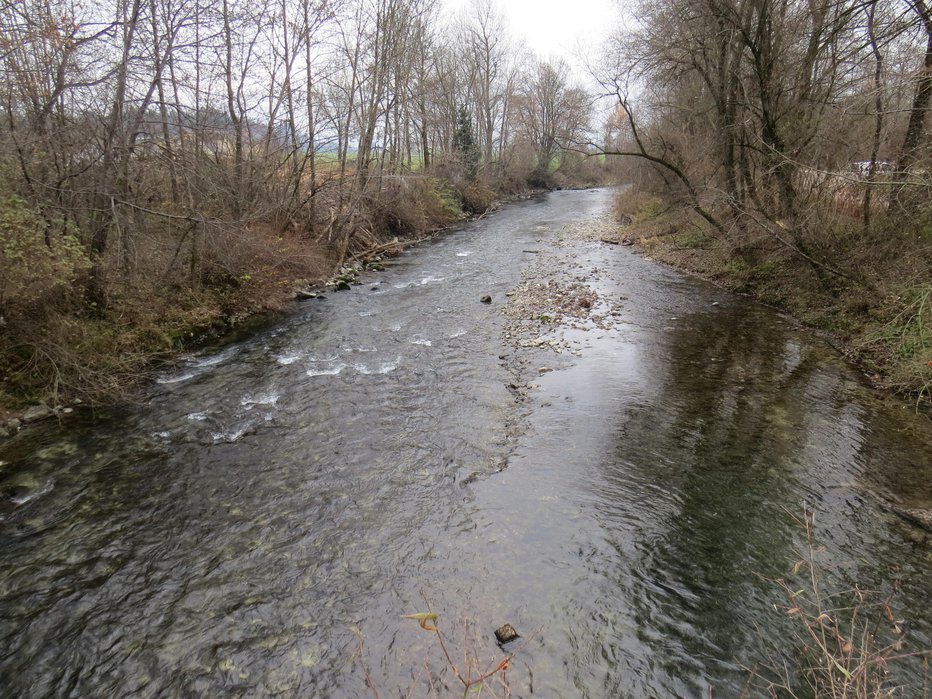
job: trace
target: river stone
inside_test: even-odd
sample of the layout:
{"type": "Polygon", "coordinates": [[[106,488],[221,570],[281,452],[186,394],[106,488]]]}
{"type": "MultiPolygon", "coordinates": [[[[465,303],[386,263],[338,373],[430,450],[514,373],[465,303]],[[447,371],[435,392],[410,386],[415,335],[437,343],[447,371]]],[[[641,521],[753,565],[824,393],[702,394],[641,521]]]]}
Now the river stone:
{"type": "Polygon", "coordinates": [[[26,423],[28,423],[44,419],[52,414],[52,410],[46,405],[42,404],[38,404],[27,409],[21,419],[26,423]]]}
{"type": "Polygon", "coordinates": [[[340,291],[345,291],[351,289],[350,283],[345,280],[340,280],[336,285],[335,290],[340,291]]]}
{"type": "Polygon", "coordinates": [[[520,637],[520,634],[515,630],[513,626],[509,624],[505,624],[496,630],[495,634],[497,641],[501,644],[506,644],[520,637]]]}
{"type": "Polygon", "coordinates": [[[492,300],[491,296],[487,295],[486,295],[481,298],[481,302],[487,304],[491,304],[492,300]]]}
{"type": "Polygon", "coordinates": [[[300,290],[296,292],[295,297],[300,300],[306,300],[313,299],[317,297],[317,293],[311,291],[305,290],[300,290]]]}

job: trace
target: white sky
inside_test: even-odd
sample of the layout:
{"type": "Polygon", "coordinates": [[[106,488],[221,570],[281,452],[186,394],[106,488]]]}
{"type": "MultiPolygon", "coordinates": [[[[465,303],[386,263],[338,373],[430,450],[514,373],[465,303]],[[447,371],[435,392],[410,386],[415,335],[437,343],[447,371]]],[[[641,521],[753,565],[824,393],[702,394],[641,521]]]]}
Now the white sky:
{"type": "MultiPolygon", "coordinates": [[[[544,58],[562,57],[581,73],[581,66],[577,56],[580,51],[595,51],[604,39],[620,22],[619,0],[493,0],[505,16],[513,36],[524,39],[528,47],[544,58]]],[[[453,12],[468,6],[470,0],[443,0],[444,5],[453,12]]]]}

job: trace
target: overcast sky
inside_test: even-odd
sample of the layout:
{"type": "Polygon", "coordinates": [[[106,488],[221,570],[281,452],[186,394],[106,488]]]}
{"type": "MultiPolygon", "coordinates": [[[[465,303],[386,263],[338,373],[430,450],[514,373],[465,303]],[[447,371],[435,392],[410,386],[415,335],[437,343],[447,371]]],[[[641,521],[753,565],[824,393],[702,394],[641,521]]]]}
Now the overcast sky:
{"type": "MultiPolygon", "coordinates": [[[[549,58],[562,57],[579,69],[579,62],[576,57],[580,45],[584,49],[596,49],[605,37],[619,23],[618,0],[493,0],[505,16],[515,38],[523,37],[529,47],[542,57],[549,58]]],[[[444,0],[444,4],[453,12],[468,5],[470,0],[444,0]]]]}

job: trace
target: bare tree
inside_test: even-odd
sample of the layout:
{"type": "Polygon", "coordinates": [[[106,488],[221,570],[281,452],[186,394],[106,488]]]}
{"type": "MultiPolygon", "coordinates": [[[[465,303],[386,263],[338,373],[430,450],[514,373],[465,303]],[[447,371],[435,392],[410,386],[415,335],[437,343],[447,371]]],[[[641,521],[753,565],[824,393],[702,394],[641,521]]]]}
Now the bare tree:
{"type": "Polygon", "coordinates": [[[523,127],[527,136],[534,145],[538,173],[544,174],[553,166],[559,166],[563,148],[579,142],[582,138],[582,132],[587,125],[586,120],[587,95],[580,89],[570,85],[568,78],[568,67],[562,60],[554,63],[539,60],[521,96],[520,111],[523,127]]]}

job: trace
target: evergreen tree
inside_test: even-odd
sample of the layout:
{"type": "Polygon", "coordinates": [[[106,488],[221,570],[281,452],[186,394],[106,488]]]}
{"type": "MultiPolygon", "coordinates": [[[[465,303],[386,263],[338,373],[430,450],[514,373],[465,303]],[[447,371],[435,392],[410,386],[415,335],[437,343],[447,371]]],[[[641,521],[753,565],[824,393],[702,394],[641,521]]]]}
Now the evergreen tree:
{"type": "Polygon", "coordinates": [[[471,119],[468,111],[465,107],[461,107],[458,114],[457,128],[454,134],[453,145],[454,151],[460,155],[469,179],[476,179],[480,157],[480,152],[474,134],[471,119]]]}

